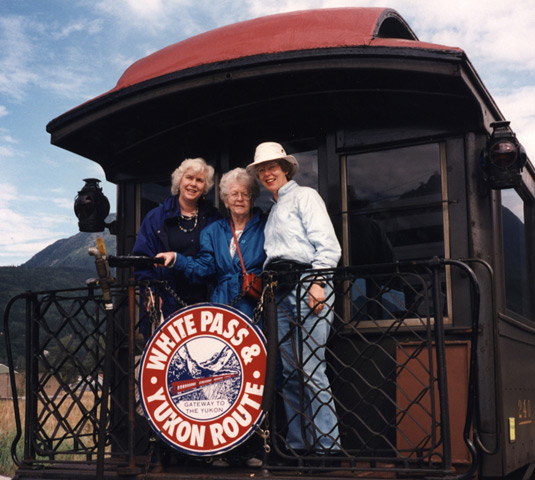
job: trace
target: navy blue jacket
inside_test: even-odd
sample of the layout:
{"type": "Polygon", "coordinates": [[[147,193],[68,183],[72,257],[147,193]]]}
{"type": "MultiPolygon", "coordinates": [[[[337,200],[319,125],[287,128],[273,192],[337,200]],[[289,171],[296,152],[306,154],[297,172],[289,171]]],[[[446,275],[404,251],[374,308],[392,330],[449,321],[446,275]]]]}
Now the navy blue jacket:
{"type": "MultiPolygon", "coordinates": [[[[193,283],[201,283],[209,279],[215,279],[216,283],[210,299],[212,302],[229,304],[241,293],[242,279],[242,270],[240,260],[237,252],[232,258],[228,249],[233,235],[228,218],[221,218],[204,229],[201,234],[201,247],[195,258],[178,254],[173,268],[182,272],[193,283]]],[[[239,246],[247,272],[261,273],[263,269],[263,263],[265,259],[264,244],[264,229],[267,217],[259,209],[255,209],[252,218],[248,221],[239,241],[239,246]]],[[[252,318],[256,302],[244,296],[235,306],[239,310],[252,318]]]]}
{"type": "MultiPolygon", "coordinates": [[[[179,230],[177,224],[179,220],[180,210],[177,195],[166,198],[165,203],[151,210],[144,219],[140,228],[132,253],[134,255],[141,255],[154,256],[160,252],[175,251],[170,237],[182,236],[183,241],[187,238],[189,253],[196,254],[199,249],[201,231],[208,225],[220,217],[218,210],[209,202],[200,200],[198,204],[198,222],[196,228],[190,233],[184,233],[179,230]]],[[[202,302],[208,300],[209,290],[205,284],[192,286],[186,277],[178,271],[161,267],[162,268],[136,269],[136,277],[137,281],[154,280],[165,280],[173,291],[187,304],[202,302]]],[[[162,311],[165,319],[181,307],[170,294],[165,291],[162,295],[162,311]]]]}

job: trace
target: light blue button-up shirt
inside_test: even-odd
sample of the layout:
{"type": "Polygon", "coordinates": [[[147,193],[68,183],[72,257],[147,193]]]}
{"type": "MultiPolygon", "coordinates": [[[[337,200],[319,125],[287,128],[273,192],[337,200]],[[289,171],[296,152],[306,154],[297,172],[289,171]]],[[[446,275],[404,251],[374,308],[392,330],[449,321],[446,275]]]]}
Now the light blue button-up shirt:
{"type": "Polygon", "coordinates": [[[267,257],[265,266],[274,260],[287,260],[311,265],[315,269],[336,267],[341,256],[341,248],[323,200],[317,191],[309,187],[300,186],[292,179],[278,190],[278,200],[272,207],[265,228],[265,240],[264,247],[267,257]]]}

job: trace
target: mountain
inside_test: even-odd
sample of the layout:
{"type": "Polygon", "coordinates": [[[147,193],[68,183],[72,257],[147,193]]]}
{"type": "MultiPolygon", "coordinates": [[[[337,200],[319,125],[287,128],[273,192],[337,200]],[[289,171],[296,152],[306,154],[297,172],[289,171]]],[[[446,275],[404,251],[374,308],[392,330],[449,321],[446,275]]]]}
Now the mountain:
{"type": "MultiPolygon", "coordinates": [[[[21,266],[17,267],[0,267],[0,318],[4,318],[5,311],[9,309],[9,317],[7,323],[10,332],[12,353],[16,369],[25,370],[25,350],[24,343],[26,324],[25,303],[22,294],[29,291],[38,292],[76,288],[84,288],[88,279],[97,277],[94,257],[88,254],[88,248],[97,246],[97,237],[103,238],[108,254],[115,254],[116,246],[116,237],[107,232],[89,233],[79,233],[68,238],[59,240],[42,250],[21,266]]],[[[3,334],[3,328],[0,324],[0,363],[7,363],[7,354],[3,334]]],[[[107,220],[112,220],[111,215],[107,220]]]]}
{"type": "MultiPolygon", "coordinates": [[[[21,266],[24,268],[40,268],[49,267],[58,268],[60,267],[89,269],[94,270],[95,266],[94,257],[88,254],[88,248],[97,246],[97,238],[101,237],[104,241],[107,253],[114,255],[116,248],[116,237],[105,230],[105,232],[89,233],[81,232],[68,238],[59,240],[39,252],[21,266]]],[[[107,222],[115,220],[115,214],[108,216],[107,222]]]]}

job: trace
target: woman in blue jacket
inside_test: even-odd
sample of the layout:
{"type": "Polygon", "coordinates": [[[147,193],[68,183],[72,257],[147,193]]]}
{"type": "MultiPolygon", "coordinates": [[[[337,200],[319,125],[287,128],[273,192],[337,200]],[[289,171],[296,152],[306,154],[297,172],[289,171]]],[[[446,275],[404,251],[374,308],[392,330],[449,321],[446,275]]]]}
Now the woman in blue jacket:
{"type": "MultiPolygon", "coordinates": [[[[159,252],[180,251],[185,255],[196,255],[200,247],[200,234],[205,227],[220,217],[217,209],[208,201],[203,198],[214,185],[214,168],[206,163],[202,158],[184,160],[172,174],[171,194],[163,204],[150,211],[145,217],[140,228],[132,253],[134,255],[156,256],[159,252]]],[[[209,290],[206,285],[192,285],[180,271],[154,268],[144,269],[136,269],[136,280],[141,281],[165,281],[170,289],[186,304],[193,304],[208,300],[209,290]]],[[[168,291],[162,289],[160,293],[162,314],[166,318],[177,310],[182,307],[168,291]]],[[[142,320],[140,328],[145,338],[149,338],[151,333],[148,323],[142,320]]]]}
{"type": "MultiPolygon", "coordinates": [[[[242,287],[242,268],[239,256],[236,250],[232,228],[234,228],[246,271],[261,274],[266,256],[264,250],[264,229],[266,218],[258,208],[253,208],[254,200],[258,195],[259,187],[256,179],[242,168],[236,168],[223,175],[220,182],[220,197],[230,213],[230,218],[221,218],[207,227],[201,232],[200,249],[196,257],[186,256],[176,252],[164,252],[156,255],[165,259],[165,265],[183,273],[191,283],[203,283],[214,278],[216,283],[210,301],[219,303],[229,304],[240,295],[242,287]]],[[[252,319],[257,302],[245,295],[234,306],[252,319]]]]}

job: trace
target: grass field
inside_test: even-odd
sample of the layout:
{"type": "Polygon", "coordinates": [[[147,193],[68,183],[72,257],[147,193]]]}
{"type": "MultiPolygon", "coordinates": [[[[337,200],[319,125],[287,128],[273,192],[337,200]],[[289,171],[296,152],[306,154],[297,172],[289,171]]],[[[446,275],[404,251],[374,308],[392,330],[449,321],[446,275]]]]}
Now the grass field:
{"type": "MultiPolygon", "coordinates": [[[[45,415],[41,426],[49,437],[54,439],[61,438],[65,431],[62,419],[67,419],[69,426],[78,425],[76,429],[87,449],[94,447],[93,427],[90,422],[80,423],[82,413],[79,407],[71,402],[64,402],[59,410],[59,416],[45,415]]],[[[16,426],[13,402],[9,399],[0,399],[0,476],[4,475],[12,478],[16,468],[11,455],[11,446],[16,434],[16,426]]],[[[84,452],[77,455],[70,454],[56,455],[55,460],[82,460],[86,458],[84,452]]],[[[88,410],[92,408],[94,397],[88,394],[82,398],[82,403],[88,410]]],[[[21,399],[19,405],[22,425],[24,429],[25,400],[21,399]]],[[[73,440],[61,441],[61,450],[72,450],[73,440]]],[[[17,457],[23,459],[23,441],[21,437],[17,446],[17,457]]],[[[97,410],[94,415],[99,415],[97,410]]]]}
{"type": "MultiPolygon", "coordinates": [[[[16,470],[11,455],[11,446],[16,434],[16,429],[14,409],[12,399],[0,399],[0,474],[11,478],[16,470]]],[[[22,455],[23,450],[21,442],[18,447],[19,454],[22,455]]],[[[20,407],[24,408],[24,401],[20,407]]]]}

